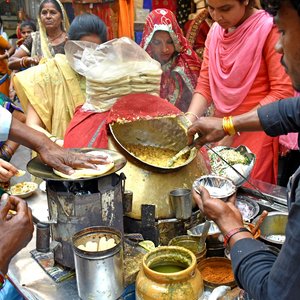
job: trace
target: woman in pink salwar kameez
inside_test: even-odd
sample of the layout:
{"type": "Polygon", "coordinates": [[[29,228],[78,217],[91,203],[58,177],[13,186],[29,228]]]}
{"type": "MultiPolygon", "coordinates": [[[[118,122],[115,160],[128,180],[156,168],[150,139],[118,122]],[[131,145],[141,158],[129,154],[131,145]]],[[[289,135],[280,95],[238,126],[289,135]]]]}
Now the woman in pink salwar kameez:
{"type": "MultiPolygon", "coordinates": [[[[273,22],[273,18],[264,11],[256,9],[252,0],[207,0],[208,9],[215,22],[212,27],[207,37],[203,63],[198,81],[190,107],[188,117],[193,121],[204,114],[208,106],[213,103],[215,108],[214,115],[220,117],[238,115],[277,100],[293,96],[293,90],[289,79],[280,63],[280,55],[276,53],[274,48],[278,38],[278,31],[273,22]]],[[[252,178],[275,184],[277,180],[278,164],[278,138],[272,138],[261,132],[247,132],[228,137],[219,144],[234,147],[245,144],[256,156],[256,162],[251,175],[252,178]]]]}

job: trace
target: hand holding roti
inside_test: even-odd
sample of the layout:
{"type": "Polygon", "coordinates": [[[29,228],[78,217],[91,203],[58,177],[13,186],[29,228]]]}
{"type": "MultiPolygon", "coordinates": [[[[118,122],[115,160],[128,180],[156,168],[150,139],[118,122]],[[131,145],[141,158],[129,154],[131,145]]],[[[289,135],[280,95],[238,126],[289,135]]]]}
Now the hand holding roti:
{"type": "Polygon", "coordinates": [[[100,156],[104,158],[106,158],[106,163],[102,164],[97,164],[95,169],[89,168],[82,168],[74,169],[74,173],[70,174],[65,174],[53,168],[53,172],[57,175],[64,178],[69,179],[73,179],[86,178],[99,176],[104,174],[110,170],[114,167],[114,163],[113,159],[110,155],[103,151],[91,151],[86,153],[88,155],[96,156],[100,156]]]}

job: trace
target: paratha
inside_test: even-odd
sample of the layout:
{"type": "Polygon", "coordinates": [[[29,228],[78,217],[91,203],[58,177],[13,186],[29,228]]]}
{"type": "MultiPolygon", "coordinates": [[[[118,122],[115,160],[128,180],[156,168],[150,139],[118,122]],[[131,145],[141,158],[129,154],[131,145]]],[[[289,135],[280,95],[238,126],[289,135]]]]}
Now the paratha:
{"type": "Polygon", "coordinates": [[[75,171],[72,175],[65,174],[53,168],[53,172],[57,175],[63,178],[70,179],[78,179],[83,178],[96,177],[102,175],[106,173],[114,167],[114,163],[113,159],[110,155],[103,151],[91,151],[86,153],[87,154],[98,156],[99,155],[103,155],[108,157],[108,163],[106,164],[99,164],[97,165],[97,169],[93,169],[85,168],[75,169],[75,171]]]}

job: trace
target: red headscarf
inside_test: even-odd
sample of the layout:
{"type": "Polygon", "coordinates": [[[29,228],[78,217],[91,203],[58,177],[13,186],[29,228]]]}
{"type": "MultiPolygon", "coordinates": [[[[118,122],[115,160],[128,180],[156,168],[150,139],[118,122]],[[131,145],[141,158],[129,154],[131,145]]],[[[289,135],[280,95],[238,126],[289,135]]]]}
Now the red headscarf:
{"type": "Polygon", "coordinates": [[[148,16],[145,24],[141,43],[141,47],[147,51],[152,58],[151,47],[151,41],[155,32],[158,31],[165,31],[169,33],[173,41],[177,53],[172,62],[162,66],[163,72],[161,82],[160,97],[166,99],[183,111],[187,111],[195,88],[201,67],[201,63],[199,58],[187,41],[183,34],[181,29],[178,24],[175,15],[170,10],[164,9],[155,9],[148,16]]]}

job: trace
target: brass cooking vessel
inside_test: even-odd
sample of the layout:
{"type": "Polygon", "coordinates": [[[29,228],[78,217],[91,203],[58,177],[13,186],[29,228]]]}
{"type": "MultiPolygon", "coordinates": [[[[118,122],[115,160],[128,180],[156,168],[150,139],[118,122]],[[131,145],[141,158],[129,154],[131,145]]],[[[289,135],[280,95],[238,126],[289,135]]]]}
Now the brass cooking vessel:
{"type": "Polygon", "coordinates": [[[109,125],[114,136],[109,136],[109,140],[108,149],[114,150],[119,152],[126,157],[127,163],[122,170],[126,177],[125,185],[125,189],[133,192],[133,196],[132,211],[125,214],[129,217],[136,219],[141,219],[141,204],[151,204],[156,206],[156,218],[161,219],[171,218],[175,217],[175,212],[172,208],[169,199],[169,192],[174,189],[179,188],[187,188],[191,189],[194,181],[198,177],[208,173],[207,169],[201,154],[195,149],[192,151],[186,163],[178,167],[168,168],[158,168],[142,161],[125,149],[124,144],[129,143],[137,143],[148,146],[153,146],[172,149],[178,151],[187,145],[187,129],[189,124],[182,121],[182,117],[167,117],[160,120],[134,121],[129,123],[119,124],[121,123],[109,125]]]}

